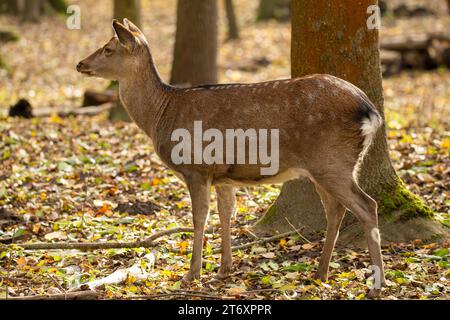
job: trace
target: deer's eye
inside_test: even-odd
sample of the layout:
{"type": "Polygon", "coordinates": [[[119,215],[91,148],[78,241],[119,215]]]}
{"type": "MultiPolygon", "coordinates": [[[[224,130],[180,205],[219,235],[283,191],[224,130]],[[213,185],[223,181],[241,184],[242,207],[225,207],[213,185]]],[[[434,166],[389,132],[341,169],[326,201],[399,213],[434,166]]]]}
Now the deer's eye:
{"type": "Polygon", "coordinates": [[[113,54],[113,50],[109,48],[105,48],[104,52],[106,56],[111,56],[113,54]]]}

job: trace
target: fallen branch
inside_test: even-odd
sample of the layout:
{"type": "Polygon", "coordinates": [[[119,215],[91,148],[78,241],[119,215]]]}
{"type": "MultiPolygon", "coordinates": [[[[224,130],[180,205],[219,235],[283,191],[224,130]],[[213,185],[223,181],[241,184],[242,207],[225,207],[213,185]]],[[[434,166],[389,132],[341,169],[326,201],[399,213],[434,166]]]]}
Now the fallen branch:
{"type": "Polygon", "coordinates": [[[210,300],[223,300],[232,299],[225,296],[212,295],[201,293],[194,293],[178,292],[175,292],[171,293],[167,293],[150,295],[142,296],[131,297],[130,299],[137,300],[145,300],[160,299],[173,297],[192,298],[200,298],[210,300]]]}
{"type": "Polygon", "coordinates": [[[40,109],[33,110],[33,116],[40,118],[53,116],[51,115],[56,114],[60,117],[76,116],[80,115],[89,116],[94,116],[106,111],[108,111],[113,107],[113,103],[108,103],[98,106],[89,106],[80,108],[66,107],[38,108],[40,109]]]}
{"type": "Polygon", "coordinates": [[[85,291],[69,292],[64,294],[48,295],[31,296],[15,297],[10,297],[5,300],[95,300],[99,297],[100,293],[100,292],[93,291],[91,290],[87,290],[89,291],[85,291]]]}
{"type": "MultiPolygon", "coordinates": [[[[104,242],[82,243],[38,243],[18,244],[14,244],[15,247],[25,250],[93,250],[131,248],[137,248],[142,247],[146,248],[153,247],[156,245],[154,241],[163,236],[178,233],[190,233],[194,232],[194,228],[174,228],[153,235],[146,239],[147,240],[132,242],[104,242]]],[[[297,234],[297,231],[291,231],[255,241],[241,245],[235,246],[232,247],[232,251],[236,251],[250,248],[255,245],[268,243],[297,234]]],[[[221,253],[221,248],[217,248],[212,251],[213,254],[221,253]]],[[[13,249],[13,246],[0,246],[0,249],[13,249]]],[[[177,249],[173,249],[170,251],[177,253],[181,253],[181,250],[177,249]]],[[[189,253],[189,251],[183,251],[183,253],[189,253]]]]}
{"type": "MultiPolygon", "coordinates": [[[[172,229],[166,230],[155,234],[142,241],[128,242],[104,242],[82,243],[31,243],[17,244],[13,245],[24,250],[94,250],[109,249],[132,248],[144,247],[146,248],[156,246],[154,241],[166,235],[177,233],[190,233],[194,232],[193,228],[174,228],[172,229]]],[[[11,246],[7,248],[11,248],[11,246]]]]}

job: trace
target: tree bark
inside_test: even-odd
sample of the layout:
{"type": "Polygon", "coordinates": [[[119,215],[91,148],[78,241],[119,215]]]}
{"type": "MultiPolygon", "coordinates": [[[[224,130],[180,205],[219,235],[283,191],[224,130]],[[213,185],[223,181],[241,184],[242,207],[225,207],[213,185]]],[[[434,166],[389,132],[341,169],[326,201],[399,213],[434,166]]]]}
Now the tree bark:
{"type": "Polygon", "coordinates": [[[239,38],[239,30],[237,21],[234,7],[233,2],[233,0],[224,0],[225,4],[226,14],[228,22],[228,40],[235,40],[239,38]]]}
{"type": "Polygon", "coordinates": [[[0,3],[0,13],[3,14],[3,13],[17,15],[19,12],[18,4],[17,0],[2,0],[0,3]]]}
{"type": "Polygon", "coordinates": [[[217,24],[217,4],[216,0],[179,0],[177,10],[177,24],[176,39],[174,51],[173,66],[171,76],[171,83],[177,85],[194,85],[210,83],[216,83],[218,75],[217,68],[217,35],[218,31],[217,24]]]}
{"type": "Polygon", "coordinates": [[[274,18],[275,14],[276,2],[276,0],[260,0],[259,9],[258,7],[257,21],[261,21],[268,20],[274,18]]]}
{"type": "Polygon", "coordinates": [[[24,21],[30,21],[30,17],[33,16],[33,20],[32,18],[31,21],[35,22],[39,21],[39,17],[44,13],[46,14],[56,12],[65,14],[68,6],[65,0],[35,0],[37,1],[29,0],[0,0],[0,14],[4,13],[9,14],[16,15],[20,15],[24,21]]]}
{"type": "MultiPolygon", "coordinates": [[[[336,1],[318,0],[313,2],[309,1],[292,1],[292,76],[297,77],[317,73],[331,74],[346,80],[360,87],[370,98],[384,119],[384,104],[379,47],[379,33],[377,29],[370,30],[367,26],[367,7],[378,4],[376,0],[360,0],[350,5],[344,0],[336,1]]],[[[359,182],[362,188],[379,203],[380,224],[386,223],[384,230],[384,241],[405,241],[421,238],[428,238],[440,232],[438,225],[419,222],[422,227],[420,232],[410,232],[419,223],[415,220],[402,231],[395,222],[408,220],[412,218],[430,218],[434,213],[417,197],[409,192],[396,174],[389,159],[385,126],[378,133],[372,146],[362,164],[359,182]]],[[[322,204],[311,182],[306,180],[297,180],[285,184],[278,199],[256,226],[255,230],[259,232],[284,232],[292,228],[286,220],[307,234],[311,234],[326,227],[322,204]]],[[[362,231],[352,218],[347,215],[344,225],[348,227],[349,241],[361,235],[362,231]]]]}
{"type": "MultiPolygon", "coordinates": [[[[136,25],[141,28],[141,0],[114,0],[114,5],[113,18],[119,20],[121,23],[125,17],[136,25]]],[[[119,98],[119,100],[115,102],[112,108],[109,112],[109,120],[113,122],[119,121],[130,122],[132,121],[129,116],[119,98]]],[[[109,89],[118,90],[118,86],[116,82],[111,82],[109,89]]]]}
{"type": "Polygon", "coordinates": [[[121,22],[125,17],[139,27],[141,27],[141,4],[140,0],[114,0],[114,8],[113,17],[121,22]]]}
{"type": "Polygon", "coordinates": [[[38,23],[40,18],[43,1],[41,0],[25,0],[23,9],[21,13],[21,17],[22,21],[27,22],[38,23]]]}

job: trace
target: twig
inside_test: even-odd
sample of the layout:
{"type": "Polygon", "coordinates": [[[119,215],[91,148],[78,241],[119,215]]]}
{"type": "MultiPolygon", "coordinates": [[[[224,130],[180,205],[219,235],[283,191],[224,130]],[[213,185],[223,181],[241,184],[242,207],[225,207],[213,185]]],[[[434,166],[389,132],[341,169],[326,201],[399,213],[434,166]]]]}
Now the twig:
{"type": "Polygon", "coordinates": [[[131,297],[131,299],[144,299],[148,300],[161,298],[174,297],[183,297],[200,298],[212,300],[212,299],[221,300],[227,299],[227,297],[218,296],[216,295],[212,295],[201,293],[196,293],[178,292],[174,292],[172,293],[157,294],[151,295],[141,296],[131,297]]]}
{"type": "Polygon", "coordinates": [[[93,300],[97,299],[100,294],[100,292],[90,290],[88,291],[69,292],[64,294],[48,295],[30,296],[18,297],[10,297],[5,300],[93,300]]]}
{"type": "Polygon", "coordinates": [[[40,108],[32,112],[34,116],[40,118],[44,117],[48,117],[56,113],[60,117],[66,117],[74,115],[75,116],[80,115],[89,116],[93,116],[109,110],[113,107],[113,103],[106,103],[99,106],[89,106],[80,108],[76,107],[60,107],[44,108],[40,108]]]}
{"type": "Polygon", "coordinates": [[[311,243],[311,241],[310,241],[300,233],[296,227],[291,223],[287,217],[285,217],[285,218],[288,223],[296,232],[300,237],[301,238],[308,243],[311,243]]]}
{"type": "Polygon", "coordinates": [[[64,294],[65,295],[67,296],[67,292],[59,283],[51,274],[48,274],[48,275],[52,280],[59,288],[64,294]]]}
{"type": "MultiPolygon", "coordinates": [[[[255,241],[241,245],[235,246],[232,247],[232,251],[236,251],[245,249],[250,248],[254,245],[259,244],[263,244],[268,243],[287,237],[294,235],[296,233],[291,231],[292,232],[288,232],[277,235],[267,238],[265,238],[255,241]]],[[[221,249],[219,248],[214,250],[213,249],[213,253],[220,253],[221,249]]]]}

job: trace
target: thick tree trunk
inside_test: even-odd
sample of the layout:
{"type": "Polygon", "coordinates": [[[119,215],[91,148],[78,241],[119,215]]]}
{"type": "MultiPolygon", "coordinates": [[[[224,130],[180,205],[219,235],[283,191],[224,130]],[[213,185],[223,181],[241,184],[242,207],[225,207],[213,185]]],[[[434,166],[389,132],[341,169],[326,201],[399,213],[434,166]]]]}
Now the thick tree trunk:
{"type": "MultiPolygon", "coordinates": [[[[293,1],[292,10],[292,76],[297,77],[317,73],[331,74],[344,79],[360,87],[374,103],[384,118],[384,105],[378,41],[379,33],[377,29],[369,30],[367,26],[367,8],[377,3],[377,0],[360,0],[350,5],[345,0],[337,1],[317,0],[313,2],[307,1],[293,1]]],[[[378,134],[368,154],[364,160],[360,173],[360,186],[378,201],[380,220],[383,241],[406,241],[419,238],[429,238],[440,232],[440,226],[429,220],[433,213],[420,199],[409,192],[395,173],[389,158],[385,127],[378,134]]],[[[291,224],[309,234],[322,230],[326,226],[322,204],[312,184],[306,180],[285,183],[279,198],[257,225],[255,229],[260,232],[284,232],[292,228],[291,224]]],[[[358,237],[362,231],[351,216],[347,214],[345,225],[349,234],[346,238],[350,241],[358,237]]]]}
{"type": "Polygon", "coordinates": [[[131,21],[139,27],[141,26],[141,4],[140,0],[114,0],[114,8],[113,17],[121,22],[125,17],[131,21]]]}
{"type": "Polygon", "coordinates": [[[216,0],[179,0],[177,11],[177,26],[173,65],[171,77],[171,83],[178,85],[194,85],[217,82],[217,31],[217,4],[216,0]]]}
{"type": "Polygon", "coordinates": [[[233,2],[233,0],[224,0],[225,4],[226,14],[228,22],[228,40],[234,40],[239,38],[239,30],[237,21],[234,7],[233,2]]]}

